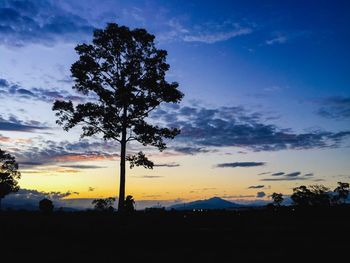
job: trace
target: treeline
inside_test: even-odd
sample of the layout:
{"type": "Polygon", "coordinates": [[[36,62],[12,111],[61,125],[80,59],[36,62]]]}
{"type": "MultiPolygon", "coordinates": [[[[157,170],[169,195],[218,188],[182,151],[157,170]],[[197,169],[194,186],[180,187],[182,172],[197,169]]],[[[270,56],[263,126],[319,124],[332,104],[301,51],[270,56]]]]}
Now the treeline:
{"type": "MultiPolygon", "coordinates": [[[[293,205],[303,207],[308,207],[312,206],[317,207],[336,206],[345,204],[349,195],[350,190],[349,183],[342,182],[338,182],[336,187],[332,192],[330,188],[323,185],[315,184],[317,185],[304,186],[304,185],[297,187],[293,188],[293,193],[290,197],[293,205]]],[[[273,203],[269,204],[271,206],[280,206],[284,200],[282,193],[273,193],[271,196],[273,203]]]]}

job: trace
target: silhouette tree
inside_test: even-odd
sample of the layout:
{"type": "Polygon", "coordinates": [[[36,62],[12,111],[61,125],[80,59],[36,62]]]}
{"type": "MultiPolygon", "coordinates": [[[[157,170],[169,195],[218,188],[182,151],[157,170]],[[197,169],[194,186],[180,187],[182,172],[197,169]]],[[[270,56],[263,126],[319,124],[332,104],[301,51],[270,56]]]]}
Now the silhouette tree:
{"type": "Polygon", "coordinates": [[[281,204],[283,201],[284,200],[283,195],[282,193],[276,193],[274,192],[271,197],[272,197],[273,203],[277,206],[281,206],[281,204]]]}
{"type": "MultiPolygon", "coordinates": [[[[58,118],[57,123],[67,131],[77,125],[82,124],[82,137],[102,134],[105,140],[114,140],[120,143],[120,183],[118,209],[120,212],[124,208],[125,192],[125,162],[127,158],[126,147],[128,142],[136,141],[145,146],[149,145],[157,147],[161,151],[167,147],[164,139],[172,139],[181,132],[177,129],[161,128],[146,121],[150,113],[162,103],[179,103],[184,95],[178,89],[178,83],[174,82],[170,83],[166,81],[165,76],[170,67],[166,62],[167,51],[155,48],[154,36],[143,29],[135,29],[131,30],[127,27],[111,23],[104,29],[95,30],[92,43],[77,45],[75,49],[79,56],[79,60],[72,65],[71,72],[75,82],[74,89],[86,95],[93,94],[94,100],[81,104],[73,105],[72,101],[55,101],[53,108],[58,118]]],[[[134,166],[142,166],[146,168],[153,168],[153,163],[141,152],[128,158],[134,166]]]]}
{"type": "Polygon", "coordinates": [[[349,195],[349,189],[350,191],[349,184],[349,183],[338,182],[338,186],[334,189],[334,191],[336,194],[334,197],[333,201],[337,204],[344,204],[349,195]]]}
{"type": "Polygon", "coordinates": [[[1,209],[1,204],[2,200],[4,197],[12,192],[16,192],[19,190],[18,181],[16,180],[20,179],[20,173],[18,170],[18,164],[13,156],[0,149],[0,211],[1,209]]]}
{"type": "Polygon", "coordinates": [[[301,206],[307,206],[311,205],[312,196],[312,192],[305,186],[301,185],[303,186],[301,186],[294,188],[293,189],[293,193],[291,196],[291,198],[296,205],[301,206]]]}
{"type": "Polygon", "coordinates": [[[312,205],[317,206],[330,206],[331,204],[331,200],[330,189],[322,185],[313,185],[309,186],[312,193],[312,205]]]}
{"type": "Polygon", "coordinates": [[[309,186],[309,188],[305,186],[302,186],[294,188],[291,197],[295,205],[302,206],[329,206],[331,203],[331,198],[329,194],[329,188],[326,187],[322,185],[313,185],[309,186]]]}
{"type": "Polygon", "coordinates": [[[134,206],[135,204],[135,200],[134,202],[133,196],[129,195],[128,195],[125,200],[124,205],[125,203],[125,212],[129,213],[133,213],[135,210],[134,206]]]}
{"type": "Polygon", "coordinates": [[[96,199],[92,201],[93,206],[94,204],[94,209],[101,212],[112,212],[114,211],[113,204],[114,203],[116,199],[111,197],[103,199],[96,199]]]}
{"type": "Polygon", "coordinates": [[[42,199],[39,203],[39,209],[42,213],[47,214],[51,214],[53,212],[54,206],[52,201],[46,198],[42,199]]]}

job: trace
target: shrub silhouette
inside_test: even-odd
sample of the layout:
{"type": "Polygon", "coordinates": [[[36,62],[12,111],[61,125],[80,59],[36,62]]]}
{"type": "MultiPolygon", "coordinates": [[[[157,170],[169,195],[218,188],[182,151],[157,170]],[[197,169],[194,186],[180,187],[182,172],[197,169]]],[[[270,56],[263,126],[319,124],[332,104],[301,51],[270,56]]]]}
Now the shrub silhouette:
{"type": "Polygon", "coordinates": [[[133,198],[133,196],[129,195],[126,198],[125,203],[124,201],[125,207],[124,206],[125,212],[129,213],[129,214],[134,212],[135,210],[135,206],[134,208],[135,202],[133,198]]]}
{"type": "Polygon", "coordinates": [[[46,198],[42,199],[39,203],[39,210],[45,214],[51,214],[53,212],[54,206],[52,201],[46,198]]]}
{"type": "Polygon", "coordinates": [[[103,212],[112,212],[114,211],[113,204],[114,203],[116,199],[111,197],[103,199],[96,199],[92,201],[93,206],[94,204],[94,208],[96,211],[103,212]]]}
{"type": "Polygon", "coordinates": [[[349,184],[349,183],[338,182],[338,186],[334,189],[334,193],[336,194],[333,198],[334,203],[337,204],[344,204],[349,195],[349,189],[350,191],[349,184]]]}
{"type": "Polygon", "coordinates": [[[275,193],[275,192],[271,195],[273,202],[273,204],[277,206],[281,206],[281,204],[283,201],[284,200],[283,195],[282,193],[275,193]]]}
{"type": "Polygon", "coordinates": [[[79,56],[79,60],[72,65],[71,70],[75,84],[73,88],[86,95],[90,94],[97,97],[97,101],[76,105],[71,101],[55,101],[53,108],[58,118],[57,123],[67,131],[77,125],[82,124],[82,137],[102,134],[105,140],[113,140],[120,143],[120,184],[118,206],[118,211],[123,211],[125,198],[125,161],[130,160],[130,166],[142,166],[146,168],[153,168],[153,163],[141,152],[135,155],[127,156],[126,147],[128,142],[135,141],[145,146],[150,145],[155,147],[162,151],[167,147],[164,139],[172,139],[181,132],[177,129],[161,128],[146,121],[150,113],[162,103],[179,103],[183,95],[178,89],[178,83],[174,82],[170,83],[166,80],[166,74],[170,67],[166,62],[167,52],[156,48],[155,43],[155,36],[150,34],[144,29],[137,29],[131,30],[127,27],[111,23],[103,30],[95,30],[92,43],[77,45],[75,49],[79,56]]]}
{"type": "Polygon", "coordinates": [[[16,192],[19,190],[18,181],[16,180],[20,179],[21,174],[18,170],[18,164],[13,156],[0,149],[0,211],[1,209],[1,202],[4,197],[12,192],[16,192]]]}

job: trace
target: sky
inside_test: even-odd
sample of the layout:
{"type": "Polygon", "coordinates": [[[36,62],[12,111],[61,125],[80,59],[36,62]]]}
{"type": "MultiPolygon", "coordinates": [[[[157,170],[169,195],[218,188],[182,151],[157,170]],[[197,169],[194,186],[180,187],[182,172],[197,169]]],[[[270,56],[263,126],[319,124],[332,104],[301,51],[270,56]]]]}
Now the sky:
{"type": "Polygon", "coordinates": [[[54,100],[72,100],[75,104],[84,101],[84,96],[72,90],[73,81],[70,75],[70,66],[78,59],[74,49],[77,44],[91,41],[93,30],[112,22],[132,28],[143,28],[156,36],[157,47],[168,51],[168,62],[171,67],[167,76],[168,81],[177,81],[185,97],[179,105],[164,105],[153,113],[152,119],[165,125],[181,128],[182,132],[175,140],[168,142],[168,149],[161,153],[149,147],[145,148],[135,144],[128,145],[129,154],[142,149],[156,165],[153,170],[138,168],[127,170],[126,192],[138,201],[139,208],[156,204],[167,205],[218,196],[239,203],[268,201],[273,191],[291,195],[293,187],[301,185],[323,184],[333,189],[338,181],[350,181],[350,60],[349,1],[128,1],[106,0],[0,0],[0,147],[17,157],[22,175],[20,182],[22,190],[14,196],[22,200],[33,200],[46,195],[65,205],[83,204],[87,207],[91,199],[117,195],[119,186],[119,145],[114,141],[104,141],[99,137],[80,139],[80,126],[66,132],[55,123],[56,117],[51,109],[54,100]]]}

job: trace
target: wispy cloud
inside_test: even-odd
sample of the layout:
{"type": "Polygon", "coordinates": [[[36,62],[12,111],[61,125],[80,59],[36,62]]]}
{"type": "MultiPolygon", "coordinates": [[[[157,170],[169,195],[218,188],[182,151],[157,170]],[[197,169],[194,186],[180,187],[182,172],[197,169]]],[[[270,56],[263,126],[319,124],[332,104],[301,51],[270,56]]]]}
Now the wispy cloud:
{"type": "Polygon", "coordinates": [[[157,178],[161,178],[164,176],[150,175],[145,175],[141,176],[136,176],[139,178],[152,179],[157,178]]]}
{"type": "Polygon", "coordinates": [[[51,165],[57,165],[63,168],[70,168],[78,171],[82,169],[97,169],[102,167],[93,165],[75,164],[78,162],[104,160],[114,160],[119,156],[118,151],[118,145],[115,143],[107,143],[103,141],[94,141],[82,140],[74,142],[63,141],[59,142],[38,138],[33,139],[33,144],[25,145],[20,150],[13,152],[21,166],[32,167],[37,167],[51,165]],[[73,164],[67,164],[66,162],[69,162],[73,164]]]}
{"type": "Polygon", "coordinates": [[[275,176],[281,176],[285,174],[284,172],[275,172],[277,173],[273,173],[270,175],[275,176]]]}
{"type": "Polygon", "coordinates": [[[34,43],[38,43],[46,45],[53,45],[59,41],[78,41],[90,34],[94,27],[85,19],[62,8],[58,1],[48,1],[44,0],[40,1],[33,0],[21,1],[9,1],[5,0],[0,2],[0,44],[13,47],[19,47],[34,43]]]}
{"type": "Polygon", "coordinates": [[[288,38],[286,36],[282,35],[266,40],[265,42],[267,45],[280,44],[286,43],[288,38]]]}
{"type": "Polygon", "coordinates": [[[169,167],[167,168],[179,167],[180,165],[180,164],[173,162],[169,163],[164,163],[154,164],[154,167],[169,167]]]}
{"type": "Polygon", "coordinates": [[[272,151],[292,149],[302,149],[335,148],[340,147],[345,139],[350,136],[350,130],[339,132],[317,131],[302,133],[296,133],[289,129],[281,128],[275,125],[267,124],[264,117],[261,113],[253,112],[249,112],[242,107],[226,107],[208,108],[197,105],[180,107],[176,105],[173,107],[168,107],[155,111],[152,116],[157,122],[170,126],[180,128],[182,132],[176,139],[176,148],[181,145],[200,148],[202,153],[206,148],[212,150],[219,147],[240,147],[255,151],[272,151]]]}
{"type": "Polygon", "coordinates": [[[266,164],[263,162],[235,162],[233,163],[224,163],[218,164],[214,167],[221,168],[229,168],[246,167],[251,167],[262,166],[266,164]]]}
{"type": "Polygon", "coordinates": [[[92,165],[81,165],[75,164],[77,165],[62,165],[60,166],[66,168],[81,169],[96,169],[105,168],[104,166],[92,165]]]}
{"type": "Polygon", "coordinates": [[[166,31],[158,34],[158,39],[161,41],[169,41],[180,40],[186,42],[195,42],[209,44],[213,44],[218,42],[225,41],[241,36],[250,34],[253,32],[253,28],[249,26],[243,26],[238,23],[236,23],[229,21],[225,21],[221,23],[205,23],[201,25],[184,26],[179,19],[173,18],[168,22],[169,29],[166,31]]]}
{"type": "Polygon", "coordinates": [[[224,41],[240,36],[249,34],[253,32],[254,31],[250,28],[241,28],[237,26],[237,27],[233,29],[226,32],[210,32],[212,33],[206,32],[201,32],[197,34],[189,35],[184,36],[183,40],[186,42],[200,42],[208,44],[212,44],[218,42],[224,41]]]}
{"type": "Polygon", "coordinates": [[[65,90],[60,89],[56,88],[57,89],[37,88],[38,87],[30,88],[25,88],[18,84],[12,83],[5,79],[0,79],[0,97],[4,98],[13,97],[13,98],[26,100],[30,99],[36,101],[43,101],[49,103],[51,103],[56,100],[68,100],[77,101],[81,102],[86,100],[87,98],[72,93],[65,90]]]}
{"type": "Polygon", "coordinates": [[[248,189],[258,189],[263,188],[266,186],[264,185],[252,185],[254,186],[249,186],[248,189]]]}
{"type": "MultiPolygon", "coordinates": [[[[48,127],[41,123],[37,121],[31,120],[33,121],[24,121],[20,120],[15,116],[13,116],[13,115],[6,119],[0,116],[0,130],[5,131],[27,132],[34,132],[42,130],[47,130],[51,128],[49,127],[48,127]]],[[[3,137],[3,140],[9,141],[9,139],[3,137]]]]}
{"type": "Polygon", "coordinates": [[[259,181],[288,181],[305,180],[309,180],[315,175],[312,173],[307,173],[302,175],[302,173],[298,171],[294,172],[287,173],[283,172],[279,172],[270,174],[271,178],[264,178],[259,181]]]}
{"type": "Polygon", "coordinates": [[[317,101],[317,104],[323,105],[318,109],[317,114],[322,117],[326,118],[338,120],[346,120],[350,118],[350,97],[344,97],[332,97],[326,98],[322,100],[317,101]]]}

